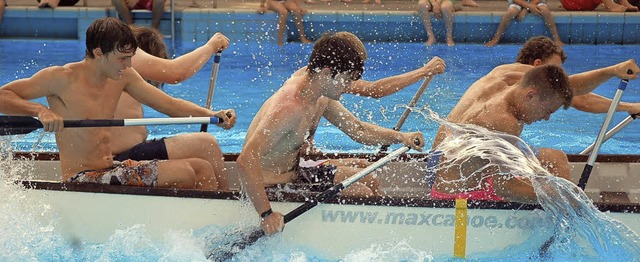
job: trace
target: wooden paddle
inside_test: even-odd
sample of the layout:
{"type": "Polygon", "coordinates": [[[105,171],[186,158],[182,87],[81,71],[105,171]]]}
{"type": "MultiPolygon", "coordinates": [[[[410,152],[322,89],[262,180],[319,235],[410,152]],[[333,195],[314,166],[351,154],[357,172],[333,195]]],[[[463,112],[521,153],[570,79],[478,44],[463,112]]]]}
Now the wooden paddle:
{"type": "MultiPolygon", "coordinates": [[[[175,118],[154,118],[132,119],[100,119],[78,120],[64,120],[64,127],[67,128],[90,127],[110,127],[133,126],[156,125],[190,124],[214,124],[221,123],[224,121],[217,117],[177,117],[175,118]]],[[[42,123],[36,118],[28,116],[0,116],[0,136],[5,135],[10,135],[27,134],[43,127],[42,123]]]]}
{"type": "MultiPolygon", "coordinates": [[[[214,62],[210,79],[209,87],[206,104],[206,108],[210,110],[211,110],[212,106],[212,102],[215,86],[215,85],[217,78],[219,65],[221,56],[221,52],[217,52],[214,57],[214,62]]],[[[202,124],[201,127],[200,132],[207,132],[208,126],[208,124],[202,124]]]]}
{"type": "MultiPolygon", "coordinates": [[[[302,205],[288,213],[284,217],[284,222],[287,223],[308,211],[319,204],[333,197],[345,188],[394,159],[395,158],[409,150],[409,147],[404,146],[392,152],[386,156],[373,163],[359,172],[339,183],[335,185],[331,188],[308,200],[302,205]]],[[[215,261],[226,261],[245,248],[251,245],[265,235],[264,231],[262,229],[258,229],[243,236],[241,240],[233,244],[230,249],[211,250],[207,256],[208,259],[212,259],[215,261]]]]}
{"type": "MultiPolygon", "coordinates": [[[[434,78],[435,74],[432,74],[427,76],[421,85],[405,110],[399,119],[396,125],[392,130],[399,131],[406,120],[411,111],[411,108],[415,106],[422,95],[433,78],[434,78]]],[[[384,145],[380,148],[379,153],[383,153],[387,151],[389,147],[389,145],[384,145]]]]}
{"type": "MultiPolygon", "coordinates": [[[[615,126],[605,134],[605,135],[602,142],[603,143],[629,124],[638,117],[638,114],[630,114],[630,115],[625,118],[625,119],[615,126]]],[[[595,143],[593,143],[583,150],[580,154],[589,154],[593,149],[595,145],[595,143]]]]}
{"type": "MultiPolygon", "coordinates": [[[[579,187],[584,190],[585,188],[594,165],[599,150],[604,140],[605,133],[618,106],[622,95],[628,83],[628,79],[622,79],[615,94],[606,116],[605,120],[597,137],[592,151],[584,168],[579,181],[578,184],[579,187]]],[[[626,74],[633,74],[632,70],[628,70],[626,74]]]]}

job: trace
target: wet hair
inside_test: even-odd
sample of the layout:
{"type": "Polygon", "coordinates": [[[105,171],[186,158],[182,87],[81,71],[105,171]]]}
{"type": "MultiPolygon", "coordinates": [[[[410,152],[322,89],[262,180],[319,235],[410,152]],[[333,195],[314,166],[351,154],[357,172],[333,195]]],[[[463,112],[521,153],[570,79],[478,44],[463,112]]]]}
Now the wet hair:
{"type": "Polygon", "coordinates": [[[333,77],[340,73],[349,72],[353,72],[353,80],[358,80],[361,76],[364,70],[364,62],[367,57],[366,51],[361,41],[354,34],[347,32],[325,33],[314,45],[307,69],[312,74],[324,68],[330,68],[333,77]]]}
{"type": "Polygon", "coordinates": [[[95,58],[93,51],[96,48],[100,48],[103,53],[106,54],[114,51],[114,49],[120,52],[126,53],[129,52],[134,52],[137,48],[137,43],[132,31],[127,24],[118,19],[111,17],[105,17],[93,21],[87,29],[86,34],[86,56],[92,59],[95,58]]]}
{"type": "Polygon", "coordinates": [[[133,32],[139,48],[151,55],[161,58],[166,59],[168,58],[167,52],[167,48],[163,38],[163,35],[156,29],[148,27],[130,26],[133,32]]]}
{"type": "Polygon", "coordinates": [[[550,38],[543,36],[539,36],[535,37],[532,37],[524,44],[519,53],[516,60],[519,63],[532,65],[537,58],[543,61],[547,61],[549,59],[554,55],[559,55],[563,63],[564,63],[567,58],[566,54],[563,49],[550,39],[550,38]]]}
{"type": "Polygon", "coordinates": [[[525,73],[521,81],[521,86],[526,87],[533,87],[541,92],[542,97],[547,97],[552,95],[556,95],[562,98],[564,102],[564,109],[567,109],[571,104],[573,96],[573,90],[571,89],[568,77],[564,70],[560,67],[555,65],[543,65],[534,68],[525,73]]]}

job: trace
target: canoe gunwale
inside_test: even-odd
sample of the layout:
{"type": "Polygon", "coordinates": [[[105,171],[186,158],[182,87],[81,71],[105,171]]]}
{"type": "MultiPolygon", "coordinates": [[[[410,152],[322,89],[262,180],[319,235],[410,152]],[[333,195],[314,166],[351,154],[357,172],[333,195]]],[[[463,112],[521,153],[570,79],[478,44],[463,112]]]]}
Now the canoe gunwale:
{"type": "MultiPolygon", "coordinates": [[[[27,189],[90,193],[97,193],[150,196],[208,199],[229,200],[238,200],[242,198],[240,191],[208,191],[192,189],[178,189],[147,187],[119,186],[114,185],[71,183],[66,183],[46,181],[16,181],[27,189]]],[[[375,196],[371,197],[348,197],[340,196],[324,202],[331,204],[358,205],[385,206],[438,208],[455,208],[455,200],[435,200],[424,197],[375,196]]],[[[472,209],[528,210],[540,209],[540,205],[524,204],[502,201],[491,201],[469,200],[466,208],[472,209]]],[[[268,192],[270,201],[285,202],[296,202],[301,203],[318,194],[318,192],[279,192],[268,192]]],[[[634,213],[640,213],[640,205],[631,203],[595,203],[596,207],[603,212],[634,213]]]]}

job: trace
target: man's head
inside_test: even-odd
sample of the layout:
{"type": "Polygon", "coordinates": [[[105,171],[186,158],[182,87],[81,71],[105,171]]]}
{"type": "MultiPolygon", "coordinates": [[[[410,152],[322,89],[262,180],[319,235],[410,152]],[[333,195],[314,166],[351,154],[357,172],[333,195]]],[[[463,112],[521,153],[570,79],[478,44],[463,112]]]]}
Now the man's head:
{"type": "Polygon", "coordinates": [[[137,48],[137,43],[132,31],[126,24],[118,19],[110,17],[107,17],[98,19],[91,23],[86,32],[86,55],[91,59],[95,58],[95,49],[99,48],[102,54],[108,54],[114,51],[117,51],[123,53],[133,53],[137,48]]]}
{"type": "Polygon", "coordinates": [[[543,36],[537,36],[529,39],[523,46],[518,54],[516,62],[536,66],[544,64],[551,64],[561,66],[567,58],[564,50],[553,41],[547,37],[543,36]]]}
{"type": "Polygon", "coordinates": [[[343,79],[348,82],[358,80],[361,76],[364,70],[364,62],[367,57],[367,54],[363,44],[356,36],[348,32],[340,32],[336,33],[327,33],[317,40],[314,45],[307,69],[312,76],[325,70],[329,70],[332,78],[339,81],[343,79]]]}
{"type": "Polygon", "coordinates": [[[563,105],[565,110],[570,106],[573,96],[573,92],[570,86],[567,74],[561,67],[554,65],[543,65],[534,68],[525,73],[519,84],[520,88],[523,88],[522,97],[523,100],[519,111],[521,120],[528,124],[544,119],[548,120],[551,114],[558,110],[563,105]]]}
{"type": "MultiPolygon", "coordinates": [[[[162,34],[157,30],[149,27],[145,27],[131,26],[131,28],[138,44],[138,47],[144,51],[149,54],[161,58],[166,59],[168,58],[166,45],[163,38],[162,34]]],[[[147,82],[161,89],[164,83],[159,82],[150,80],[147,79],[147,82]]]]}
{"type": "Polygon", "coordinates": [[[139,48],[143,50],[149,54],[160,58],[167,59],[168,57],[167,52],[167,48],[162,35],[159,31],[153,28],[148,27],[130,26],[133,32],[139,48]]]}

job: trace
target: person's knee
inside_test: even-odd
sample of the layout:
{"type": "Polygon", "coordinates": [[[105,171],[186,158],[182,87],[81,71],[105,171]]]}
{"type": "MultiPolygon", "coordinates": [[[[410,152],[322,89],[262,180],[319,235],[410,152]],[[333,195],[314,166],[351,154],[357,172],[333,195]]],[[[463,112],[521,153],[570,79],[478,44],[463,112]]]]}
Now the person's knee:
{"type": "Polygon", "coordinates": [[[196,184],[196,172],[188,161],[184,160],[177,161],[165,162],[166,164],[159,165],[158,170],[159,170],[158,185],[161,187],[171,187],[188,189],[195,188],[196,184]]]}

